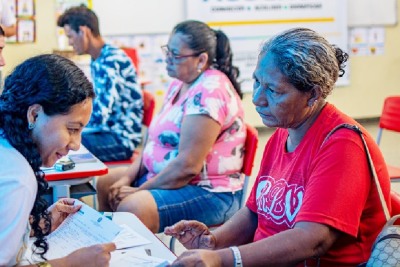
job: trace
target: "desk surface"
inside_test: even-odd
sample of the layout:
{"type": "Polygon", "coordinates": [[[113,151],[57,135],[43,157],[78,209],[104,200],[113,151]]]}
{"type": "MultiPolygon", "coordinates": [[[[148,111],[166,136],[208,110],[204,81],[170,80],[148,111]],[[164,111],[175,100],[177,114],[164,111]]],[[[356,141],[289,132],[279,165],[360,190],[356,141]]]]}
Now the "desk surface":
{"type": "MultiPolygon", "coordinates": [[[[96,158],[95,162],[76,163],[74,168],[70,170],[66,171],[58,171],[53,168],[51,169],[44,169],[45,177],[47,181],[54,181],[72,179],[83,178],[92,176],[96,176],[103,175],[108,173],[108,167],[102,162],[96,158]]],[[[81,145],[79,151],[70,151],[69,155],[70,154],[90,153],[83,145],[81,145]]]]}
{"type": "Polygon", "coordinates": [[[176,259],[176,255],[170,251],[168,247],[151,232],[136,216],[131,213],[125,212],[114,212],[113,215],[112,220],[119,225],[125,224],[140,234],[152,243],[146,245],[130,248],[128,250],[133,250],[141,254],[145,253],[145,249],[151,249],[151,256],[165,259],[172,262],[176,259]]]}

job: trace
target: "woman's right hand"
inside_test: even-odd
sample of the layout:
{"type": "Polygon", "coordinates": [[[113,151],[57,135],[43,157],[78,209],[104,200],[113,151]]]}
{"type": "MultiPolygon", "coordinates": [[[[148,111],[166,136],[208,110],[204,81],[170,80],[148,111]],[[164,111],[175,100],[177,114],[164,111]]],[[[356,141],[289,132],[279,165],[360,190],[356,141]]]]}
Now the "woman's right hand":
{"type": "Polygon", "coordinates": [[[130,182],[129,177],[125,177],[125,176],[119,179],[113,184],[110,186],[108,195],[108,199],[109,205],[111,208],[111,209],[115,211],[118,206],[119,203],[122,199],[120,195],[120,189],[123,187],[130,186],[130,182]]]}
{"type": "Polygon", "coordinates": [[[76,267],[75,266],[97,267],[98,266],[109,266],[109,262],[111,258],[111,254],[110,253],[116,249],[115,243],[106,243],[104,244],[99,244],[88,247],[85,247],[77,250],[65,257],[66,266],[76,267]]]}
{"type": "Polygon", "coordinates": [[[183,246],[188,249],[214,249],[216,245],[216,240],[214,235],[210,232],[208,227],[204,224],[200,222],[196,221],[189,221],[183,220],[169,227],[164,228],[164,234],[172,236],[178,239],[183,246]]]}

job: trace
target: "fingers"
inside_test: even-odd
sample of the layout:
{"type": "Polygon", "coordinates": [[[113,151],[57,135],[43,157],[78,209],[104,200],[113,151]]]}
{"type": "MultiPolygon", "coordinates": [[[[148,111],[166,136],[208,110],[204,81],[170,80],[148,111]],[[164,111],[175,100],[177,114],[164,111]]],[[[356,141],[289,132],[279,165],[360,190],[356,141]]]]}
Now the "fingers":
{"type": "Polygon", "coordinates": [[[115,210],[118,205],[120,200],[118,199],[117,198],[119,190],[119,188],[111,188],[109,193],[108,196],[108,201],[111,208],[111,209],[115,211],[115,210]]]}
{"type": "Polygon", "coordinates": [[[123,199],[131,194],[135,193],[138,189],[130,186],[120,186],[122,187],[114,188],[110,191],[108,199],[109,201],[110,206],[114,212],[117,208],[119,204],[123,199]]]}
{"type": "Polygon", "coordinates": [[[197,235],[196,234],[208,233],[209,231],[208,227],[204,224],[200,222],[193,220],[189,221],[185,220],[181,220],[181,221],[171,226],[164,229],[164,233],[167,235],[171,235],[176,237],[185,235],[186,232],[192,232],[191,234],[197,235]]]}
{"type": "Polygon", "coordinates": [[[182,220],[178,222],[171,226],[165,227],[164,232],[167,235],[175,236],[180,234],[183,233],[186,228],[185,222],[187,222],[184,220],[182,220]]]}
{"type": "Polygon", "coordinates": [[[105,243],[101,245],[105,251],[110,252],[112,252],[116,250],[116,246],[115,243],[111,242],[109,243],[105,243]]]}
{"type": "Polygon", "coordinates": [[[83,205],[76,205],[74,206],[72,202],[72,204],[67,202],[66,204],[63,202],[57,202],[56,205],[56,210],[59,212],[68,213],[68,214],[77,212],[82,206],[83,205]]]}
{"type": "Polygon", "coordinates": [[[59,199],[58,202],[66,205],[74,205],[75,201],[75,199],[69,198],[61,198],[63,199],[59,199]]]}

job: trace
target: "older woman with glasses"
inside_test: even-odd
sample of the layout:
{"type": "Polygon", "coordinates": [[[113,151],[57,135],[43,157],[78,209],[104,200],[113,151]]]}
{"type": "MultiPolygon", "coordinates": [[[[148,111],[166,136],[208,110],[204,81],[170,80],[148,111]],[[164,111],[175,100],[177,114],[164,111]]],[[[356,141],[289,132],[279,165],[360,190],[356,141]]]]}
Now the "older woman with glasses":
{"type": "Polygon", "coordinates": [[[97,185],[100,210],[128,211],[135,214],[154,232],[163,231],[164,227],[171,225],[183,219],[193,219],[201,221],[208,225],[219,224],[225,221],[237,211],[242,193],[242,184],[240,173],[243,161],[243,149],[246,133],[243,117],[244,112],[240,98],[242,96],[237,78],[239,71],[232,64],[232,54],[228,38],[223,32],[214,30],[202,22],[196,21],[185,21],[175,26],[166,45],[162,47],[165,54],[168,74],[175,79],[169,87],[161,110],[150,125],[148,142],[144,148],[142,158],[137,160],[127,169],[112,169],[109,175],[100,178],[97,185]]]}

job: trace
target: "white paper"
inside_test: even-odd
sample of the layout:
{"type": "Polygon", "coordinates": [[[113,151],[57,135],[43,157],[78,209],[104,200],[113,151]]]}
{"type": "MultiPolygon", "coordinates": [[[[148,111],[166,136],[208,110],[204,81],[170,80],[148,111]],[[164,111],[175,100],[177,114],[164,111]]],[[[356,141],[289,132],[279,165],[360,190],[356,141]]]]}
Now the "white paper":
{"type": "Polygon", "coordinates": [[[155,257],[139,254],[135,252],[128,250],[124,250],[126,251],[116,251],[111,253],[112,255],[110,263],[110,267],[128,267],[132,266],[151,267],[162,267],[167,266],[170,264],[167,260],[155,257]]]}
{"type": "Polygon", "coordinates": [[[49,249],[45,256],[49,259],[53,259],[63,257],[80,248],[102,243],[106,243],[111,242],[121,230],[119,226],[95,210],[83,203],[76,200],[74,205],[82,205],[82,208],[77,212],[67,217],[61,225],[53,232],[48,237],[49,249]]]}
{"type": "Polygon", "coordinates": [[[120,225],[122,229],[117,236],[113,241],[116,245],[117,249],[121,249],[149,244],[151,243],[150,241],[142,236],[125,224],[121,224],[123,225],[120,225]]]}

